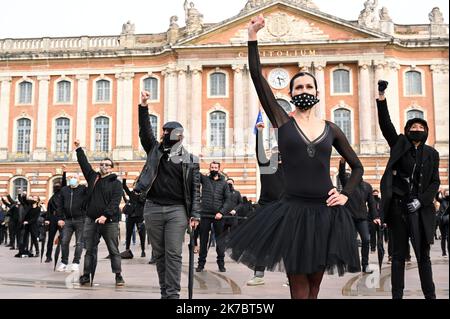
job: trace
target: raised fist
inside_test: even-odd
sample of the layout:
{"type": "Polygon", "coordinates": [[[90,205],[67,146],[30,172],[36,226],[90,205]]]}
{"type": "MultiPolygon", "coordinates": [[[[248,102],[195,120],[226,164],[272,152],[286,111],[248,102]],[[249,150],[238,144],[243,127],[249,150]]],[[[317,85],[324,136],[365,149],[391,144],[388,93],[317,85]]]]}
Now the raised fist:
{"type": "Polygon", "coordinates": [[[379,80],[378,83],[378,92],[383,93],[386,89],[388,85],[388,82],[384,80],[379,80]]]}
{"type": "Polygon", "coordinates": [[[264,129],[265,128],[265,124],[263,122],[260,122],[256,123],[256,128],[259,129],[264,129]]]}
{"type": "Polygon", "coordinates": [[[74,142],[74,145],[76,149],[80,147],[80,142],[77,138],[74,142]]]}
{"type": "Polygon", "coordinates": [[[150,92],[146,91],[142,91],[141,94],[141,106],[147,106],[148,104],[148,100],[149,100],[151,96],[150,92]]]}

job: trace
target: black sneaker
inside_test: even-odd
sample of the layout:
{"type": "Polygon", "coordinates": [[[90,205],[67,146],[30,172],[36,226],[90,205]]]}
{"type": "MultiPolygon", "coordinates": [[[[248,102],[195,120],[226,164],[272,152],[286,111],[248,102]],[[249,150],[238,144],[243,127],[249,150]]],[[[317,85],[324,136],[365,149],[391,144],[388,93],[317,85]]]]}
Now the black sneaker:
{"type": "Polygon", "coordinates": [[[373,270],[369,269],[368,265],[364,266],[363,267],[362,272],[366,274],[372,274],[373,272],[373,270]]]}
{"type": "Polygon", "coordinates": [[[141,252],[141,257],[146,257],[146,255],[144,251],[141,252]]]}
{"type": "Polygon", "coordinates": [[[49,263],[52,262],[52,258],[51,257],[47,257],[45,261],[45,263],[49,263]]]}
{"type": "Polygon", "coordinates": [[[201,272],[205,269],[204,268],[203,266],[199,266],[196,268],[196,272],[201,272]]]}
{"type": "Polygon", "coordinates": [[[226,268],[223,266],[219,266],[219,271],[222,272],[226,272],[226,268]]]}
{"type": "Polygon", "coordinates": [[[82,275],[81,277],[80,275],[79,281],[80,285],[84,286],[85,285],[90,285],[90,276],[88,275],[82,275]]]}
{"type": "Polygon", "coordinates": [[[148,263],[149,264],[156,264],[156,260],[153,256],[148,263]]]}
{"type": "Polygon", "coordinates": [[[120,275],[122,274],[116,274],[115,280],[116,282],[116,286],[124,286],[125,284],[125,282],[122,276],[120,275]]]}

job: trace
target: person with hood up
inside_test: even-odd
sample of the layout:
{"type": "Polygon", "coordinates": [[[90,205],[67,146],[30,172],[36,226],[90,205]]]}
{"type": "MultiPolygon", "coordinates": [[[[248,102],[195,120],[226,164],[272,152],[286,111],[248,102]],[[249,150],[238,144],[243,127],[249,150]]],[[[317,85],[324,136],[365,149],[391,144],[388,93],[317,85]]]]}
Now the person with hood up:
{"type": "Polygon", "coordinates": [[[393,251],[391,269],[392,299],[403,299],[405,260],[407,253],[408,242],[410,237],[418,262],[418,267],[422,290],[426,299],[436,299],[435,286],[433,282],[432,269],[430,258],[430,244],[434,242],[435,212],[433,201],[438,191],[440,183],[439,172],[439,153],[433,148],[425,144],[429,131],[428,123],[422,118],[414,118],[407,121],[404,130],[404,134],[399,134],[391,121],[384,92],[389,84],[381,79],[378,83],[379,96],[376,101],[380,128],[390,148],[390,157],[381,181],[381,210],[384,214],[384,220],[392,233],[393,251]]]}

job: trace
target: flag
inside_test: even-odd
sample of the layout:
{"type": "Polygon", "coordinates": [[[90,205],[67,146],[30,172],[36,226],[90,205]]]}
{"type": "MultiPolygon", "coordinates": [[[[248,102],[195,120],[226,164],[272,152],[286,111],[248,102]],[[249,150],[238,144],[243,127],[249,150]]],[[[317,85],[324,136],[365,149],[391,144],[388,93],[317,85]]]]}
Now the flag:
{"type": "Polygon", "coordinates": [[[256,124],[260,122],[263,122],[263,119],[261,111],[259,111],[258,114],[255,124],[253,133],[256,135],[257,131],[256,124]]]}

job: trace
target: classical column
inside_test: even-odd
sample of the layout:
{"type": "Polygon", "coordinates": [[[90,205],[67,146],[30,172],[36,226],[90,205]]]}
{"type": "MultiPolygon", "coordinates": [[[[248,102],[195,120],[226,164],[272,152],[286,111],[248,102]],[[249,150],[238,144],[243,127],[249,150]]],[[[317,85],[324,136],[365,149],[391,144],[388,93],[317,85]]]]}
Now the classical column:
{"type": "Polygon", "coordinates": [[[8,149],[9,127],[9,119],[10,97],[11,85],[12,77],[0,77],[0,81],[1,85],[0,90],[0,112],[2,120],[0,122],[0,160],[6,160],[8,157],[8,149]]]}
{"type": "Polygon", "coordinates": [[[449,156],[449,79],[449,64],[442,64],[440,65],[431,65],[433,84],[434,117],[435,121],[435,137],[436,135],[435,147],[439,152],[441,156],[449,156]]]}
{"type": "MultiPolygon", "coordinates": [[[[255,154],[255,140],[256,138],[254,132],[253,134],[256,121],[259,110],[259,100],[252,80],[249,72],[247,72],[248,98],[248,103],[247,101],[248,109],[248,127],[246,131],[247,141],[247,155],[251,155],[255,154]]],[[[266,127],[268,124],[266,122],[266,127]]]]}
{"type": "Polygon", "coordinates": [[[192,78],[192,82],[191,113],[191,147],[193,154],[198,155],[201,153],[202,145],[202,65],[191,66],[192,78]]]}
{"type": "Polygon", "coordinates": [[[187,125],[188,107],[187,98],[187,69],[184,65],[183,67],[177,67],[177,106],[178,112],[177,116],[178,120],[183,126],[185,129],[185,134],[190,133],[186,131],[187,125]]]}
{"type": "Polygon", "coordinates": [[[385,65],[386,67],[385,61],[375,61],[375,71],[373,87],[374,89],[374,94],[371,98],[372,106],[372,112],[371,112],[373,119],[374,123],[372,123],[375,127],[376,153],[380,154],[384,154],[389,151],[388,146],[382,134],[378,121],[378,113],[376,103],[376,99],[378,96],[378,80],[385,80],[385,65]]]}
{"type": "Polygon", "coordinates": [[[398,133],[402,133],[404,131],[400,129],[400,103],[399,98],[398,75],[398,70],[400,70],[400,65],[395,61],[388,61],[385,71],[385,76],[386,76],[385,80],[389,82],[389,85],[386,91],[386,99],[389,106],[389,114],[394,125],[398,133]]]}
{"type": "Polygon", "coordinates": [[[33,153],[33,159],[40,161],[45,161],[47,153],[47,128],[48,112],[49,90],[49,86],[50,76],[38,76],[37,78],[39,82],[38,101],[38,110],[36,128],[37,126],[37,133],[36,148],[33,153]]]}
{"type": "Polygon", "coordinates": [[[243,65],[236,64],[232,66],[234,73],[234,109],[233,107],[234,115],[234,147],[235,145],[234,154],[236,156],[244,156],[244,106],[243,83],[243,65]]]}
{"type": "Polygon", "coordinates": [[[317,117],[325,120],[326,118],[326,94],[325,75],[325,71],[326,61],[322,60],[312,62],[314,63],[315,75],[317,82],[318,89],[320,102],[315,106],[315,114],[317,117]]]}
{"type": "Polygon", "coordinates": [[[177,114],[178,109],[177,106],[178,99],[177,97],[178,93],[177,88],[177,75],[175,65],[171,64],[162,72],[165,78],[165,85],[164,108],[164,118],[163,122],[176,121],[178,117],[177,114]]]}
{"type": "Polygon", "coordinates": [[[88,145],[86,138],[86,133],[87,129],[86,124],[88,120],[87,117],[87,110],[88,88],[89,74],[84,74],[82,75],[75,75],[78,82],[77,95],[77,117],[76,132],[74,136],[75,138],[80,140],[80,145],[84,146],[88,145]]]}
{"type": "Polygon", "coordinates": [[[370,154],[375,152],[375,148],[373,143],[372,128],[371,103],[370,84],[370,76],[369,69],[371,62],[369,61],[362,60],[358,61],[359,69],[359,111],[360,145],[360,154],[370,154]]]}
{"type": "Polygon", "coordinates": [[[113,160],[133,160],[132,135],[132,125],[133,103],[133,83],[134,73],[120,73],[115,76],[117,80],[116,127],[116,143],[113,153],[113,160]]]}

